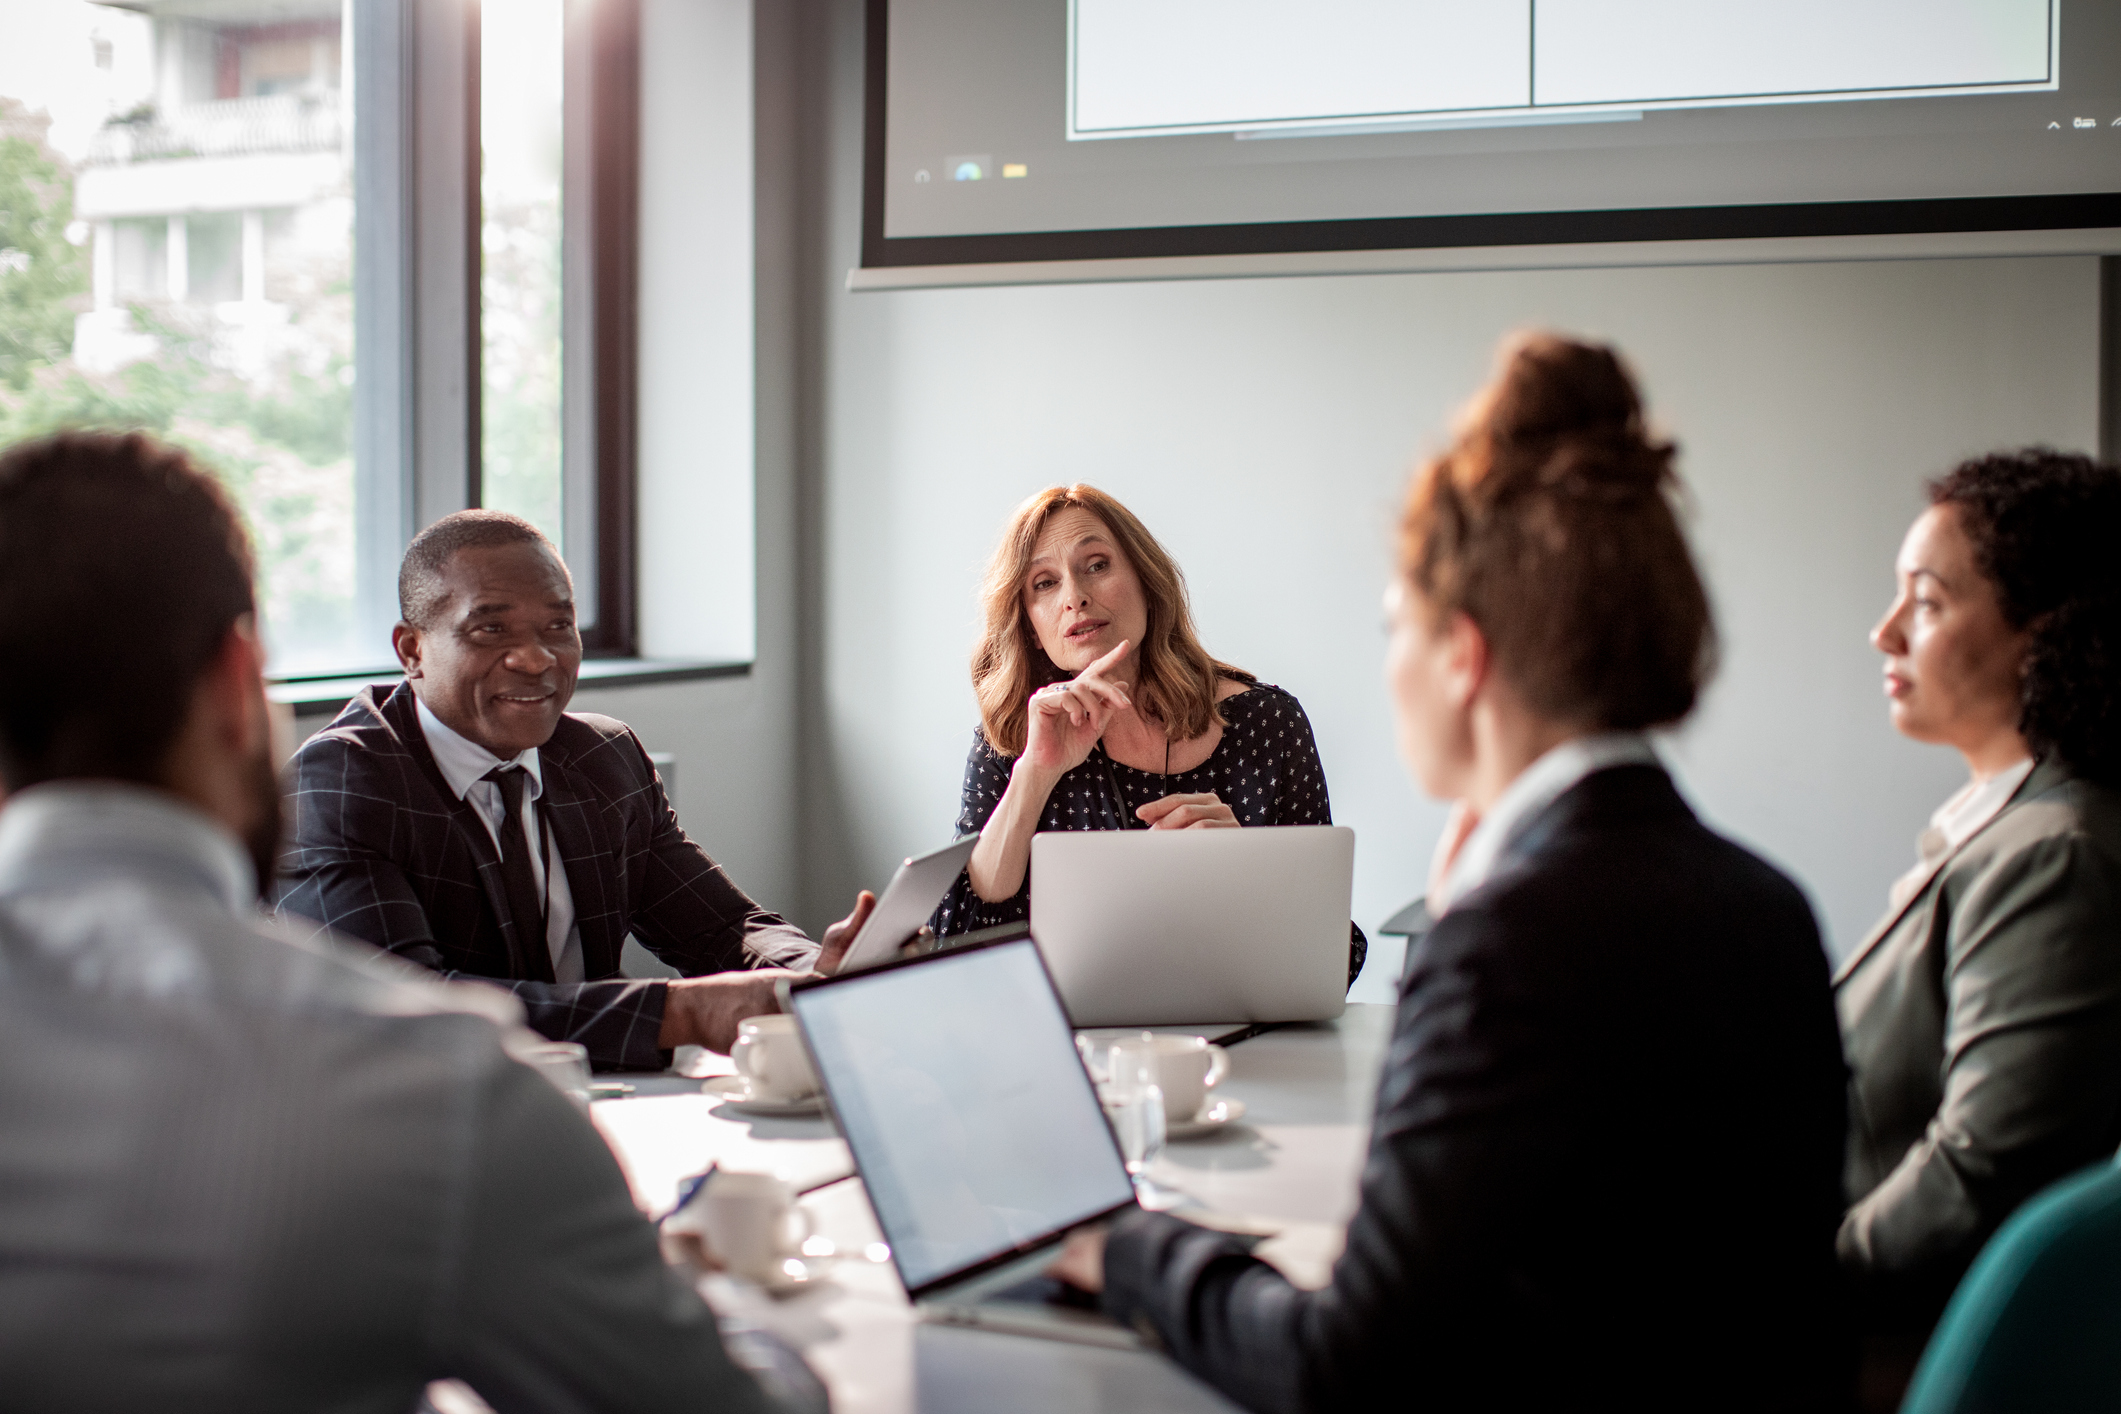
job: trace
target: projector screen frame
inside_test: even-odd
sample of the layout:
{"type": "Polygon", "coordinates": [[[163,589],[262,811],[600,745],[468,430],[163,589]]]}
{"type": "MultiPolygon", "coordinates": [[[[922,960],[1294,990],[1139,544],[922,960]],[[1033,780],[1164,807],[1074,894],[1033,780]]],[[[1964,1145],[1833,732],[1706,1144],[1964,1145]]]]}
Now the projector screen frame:
{"type": "MultiPolygon", "coordinates": [[[[1760,241],[1789,242],[1789,258],[1806,258],[1804,244],[1821,238],[1946,236],[1973,233],[2121,231],[2121,192],[1473,214],[985,233],[972,235],[888,237],[885,233],[890,0],[866,0],[862,223],[859,274],[892,270],[1222,257],[1294,256],[1327,253],[1476,251],[1483,248],[1557,248],[1741,242],[1754,249],[1733,259],[1760,260],[1760,241]]],[[[2079,243],[2088,252],[2115,249],[2109,242],[2079,243]]],[[[1585,264],[1612,263],[1587,250],[1585,264]]],[[[850,279],[856,288],[873,282],[850,279]]]]}

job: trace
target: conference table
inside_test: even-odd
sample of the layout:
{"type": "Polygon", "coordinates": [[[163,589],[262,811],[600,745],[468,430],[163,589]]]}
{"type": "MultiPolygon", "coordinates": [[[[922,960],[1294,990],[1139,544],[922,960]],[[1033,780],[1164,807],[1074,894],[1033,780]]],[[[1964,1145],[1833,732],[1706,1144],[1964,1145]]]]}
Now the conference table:
{"type": "MultiPolygon", "coordinates": [[[[658,1217],[674,1205],[682,1180],[713,1165],[776,1173],[798,1191],[821,1248],[828,1242],[836,1255],[804,1262],[808,1280],[778,1296],[718,1275],[704,1278],[702,1292],[724,1316],[770,1329],[798,1348],[826,1383],[838,1414],[986,1414],[1001,1406],[1023,1414],[1099,1411],[1229,1411],[1236,1406],[1159,1354],[921,1322],[903,1295],[846,1148],[828,1119],[750,1119],[702,1088],[700,1074],[729,1073],[727,1058],[707,1055],[691,1067],[696,1073],[606,1077],[632,1085],[631,1095],[594,1101],[591,1115],[620,1160],[642,1211],[658,1217]]],[[[1302,1285],[1322,1282],[1355,1201],[1377,1077],[1389,1037],[1392,1007],[1352,1004],[1336,1022],[1268,1030],[1230,1047],[1230,1072],[1216,1093],[1245,1103],[1243,1119],[1203,1138],[1170,1142],[1148,1175],[1157,1189],[1184,1195],[1206,1220],[1279,1232],[1257,1250],[1302,1285]]]]}

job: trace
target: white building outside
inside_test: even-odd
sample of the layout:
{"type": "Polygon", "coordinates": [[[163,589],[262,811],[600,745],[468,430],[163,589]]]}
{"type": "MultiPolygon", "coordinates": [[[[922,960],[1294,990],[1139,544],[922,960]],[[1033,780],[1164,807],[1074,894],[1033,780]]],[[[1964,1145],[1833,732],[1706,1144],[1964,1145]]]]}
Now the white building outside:
{"type": "Polygon", "coordinates": [[[164,306],[177,329],[206,339],[216,365],[259,380],[288,358],[313,378],[350,352],[349,330],[314,327],[321,298],[348,279],[352,206],[349,97],[340,0],[108,0],[106,6],[147,16],[151,92],[96,134],[78,168],[74,215],[92,231],[93,307],[76,322],[75,361],[87,371],[109,371],[156,352],[156,337],[136,327],[129,305],[164,306]],[[313,317],[298,324],[290,317],[298,309],[313,317]]]}

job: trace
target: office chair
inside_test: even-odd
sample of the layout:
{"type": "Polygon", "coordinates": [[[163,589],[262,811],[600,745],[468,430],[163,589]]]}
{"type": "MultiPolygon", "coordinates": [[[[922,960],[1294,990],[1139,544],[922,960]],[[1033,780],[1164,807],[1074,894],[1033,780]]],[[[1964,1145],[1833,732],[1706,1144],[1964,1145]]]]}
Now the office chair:
{"type": "Polygon", "coordinates": [[[1381,924],[1377,930],[1384,936],[1402,936],[1406,941],[1406,950],[1402,964],[1401,981],[1414,956],[1416,942],[1433,926],[1433,920],[1428,913],[1425,895],[1408,903],[1381,924]]]}
{"type": "Polygon", "coordinates": [[[1426,894],[1401,908],[1379,926],[1378,930],[1381,935],[1398,935],[1411,939],[1426,933],[1432,922],[1426,909],[1426,894]]]}
{"type": "Polygon", "coordinates": [[[1982,1411],[2040,1412],[2121,1409],[2121,1166],[2106,1163],[2058,1181],[2024,1204],[1989,1241],[1954,1294],[1921,1359],[1900,1414],[1978,1414],[1982,1411]]]}

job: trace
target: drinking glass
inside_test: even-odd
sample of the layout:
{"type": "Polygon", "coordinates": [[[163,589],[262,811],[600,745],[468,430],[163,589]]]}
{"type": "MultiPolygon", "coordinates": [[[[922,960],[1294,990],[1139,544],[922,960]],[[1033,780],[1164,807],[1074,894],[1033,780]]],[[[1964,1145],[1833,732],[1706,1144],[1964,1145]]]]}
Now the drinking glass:
{"type": "Polygon", "coordinates": [[[592,1097],[591,1069],[586,1048],[578,1043],[564,1042],[518,1043],[512,1050],[515,1059],[533,1068],[585,1112],[589,1109],[592,1097]]]}
{"type": "Polygon", "coordinates": [[[1108,1053],[1109,1076],[1105,1088],[1111,1120],[1128,1172],[1138,1184],[1146,1182],[1146,1172],[1165,1147],[1166,1125],[1162,1092],[1156,1081],[1153,1058],[1116,1045],[1108,1053]]]}
{"type": "Polygon", "coordinates": [[[1106,1057],[1107,1047],[1087,1034],[1077,1033],[1074,1039],[1078,1053],[1094,1085],[1102,1092],[1109,1078],[1106,1057]]]}

